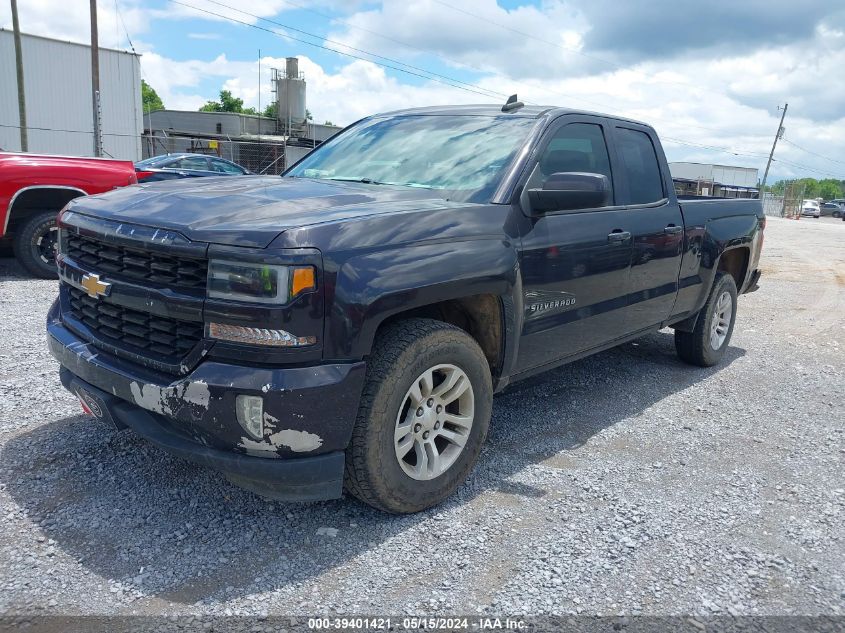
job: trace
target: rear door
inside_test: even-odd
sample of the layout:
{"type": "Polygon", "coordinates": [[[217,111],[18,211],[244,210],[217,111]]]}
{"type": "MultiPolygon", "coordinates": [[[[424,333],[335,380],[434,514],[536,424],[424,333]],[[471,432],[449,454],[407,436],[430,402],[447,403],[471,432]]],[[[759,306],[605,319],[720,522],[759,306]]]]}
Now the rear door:
{"type": "Polygon", "coordinates": [[[522,237],[521,267],[523,287],[524,318],[516,371],[525,371],[598,346],[625,333],[624,315],[631,250],[631,240],[627,210],[615,205],[616,178],[611,167],[613,161],[606,140],[608,123],[600,118],[567,115],[551,127],[530,166],[520,202],[523,209],[528,209],[526,189],[541,187],[550,174],[560,172],[588,172],[606,175],[615,190],[607,207],[549,212],[539,217],[528,218],[522,237]]]}
{"type": "Polygon", "coordinates": [[[667,319],[672,311],[677,293],[684,238],[684,224],[681,209],[673,192],[671,178],[661,168],[666,162],[659,144],[648,127],[625,122],[614,124],[613,134],[619,160],[619,194],[622,202],[627,208],[627,223],[633,239],[626,322],[627,331],[632,332],[651,327],[667,319]]]}

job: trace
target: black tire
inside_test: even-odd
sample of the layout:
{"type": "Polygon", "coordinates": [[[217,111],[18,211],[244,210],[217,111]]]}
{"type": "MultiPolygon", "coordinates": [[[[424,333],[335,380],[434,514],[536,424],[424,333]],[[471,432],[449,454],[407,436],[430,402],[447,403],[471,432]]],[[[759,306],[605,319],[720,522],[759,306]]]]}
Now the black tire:
{"type": "Polygon", "coordinates": [[[414,318],[388,325],[379,335],[367,366],[367,373],[357,418],[346,454],[345,484],[347,491],[365,503],[385,512],[396,513],[413,513],[434,506],[453,493],[466,478],[476,461],[488,430],[492,407],[492,382],[488,362],[476,341],[461,329],[439,321],[414,318]],[[412,478],[401,467],[394,448],[394,438],[397,417],[405,404],[405,397],[412,384],[427,370],[445,363],[453,365],[465,373],[470,382],[475,400],[473,421],[462,450],[448,469],[432,479],[420,480],[412,478]]]}
{"type": "Polygon", "coordinates": [[[33,216],[16,231],[13,243],[14,254],[25,270],[37,277],[47,279],[56,279],[58,276],[52,246],[56,238],[56,228],[57,211],[43,211],[33,216]]]}
{"type": "Polygon", "coordinates": [[[706,302],[700,311],[695,327],[692,332],[685,332],[675,329],[675,343],[677,354],[684,362],[703,367],[709,367],[719,363],[729,345],[734,327],[737,311],[737,289],[733,277],[729,274],[718,272],[716,276],[710,293],[706,302]],[[729,324],[725,338],[715,350],[711,342],[711,333],[716,316],[716,308],[719,298],[726,292],[730,297],[732,311],[729,324]]]}

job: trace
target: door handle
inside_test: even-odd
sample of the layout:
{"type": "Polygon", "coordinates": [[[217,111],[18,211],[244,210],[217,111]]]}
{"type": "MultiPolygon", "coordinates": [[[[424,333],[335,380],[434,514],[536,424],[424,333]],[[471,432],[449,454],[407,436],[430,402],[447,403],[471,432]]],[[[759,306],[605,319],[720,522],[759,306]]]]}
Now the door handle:
{"type": "Polygon", "coordinates": [[[674,225],[675,224],[670,224],[664,228],[664,233],[670,235],[679,234],[683,231],[683,227],[674,225]]]}
{"type": "Polygon", "coordinates": [[[608,234],[608,242],[622,242],[629,239],[631,237],[631,233],[627,231],[617,229],[608,234]]]}

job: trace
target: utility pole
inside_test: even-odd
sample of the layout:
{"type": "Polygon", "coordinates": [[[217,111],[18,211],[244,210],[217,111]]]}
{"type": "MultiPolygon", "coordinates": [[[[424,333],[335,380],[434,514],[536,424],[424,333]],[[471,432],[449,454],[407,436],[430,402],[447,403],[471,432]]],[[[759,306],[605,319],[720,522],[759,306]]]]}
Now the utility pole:
{"type": "MultiPolygon", "coordinates": [[[[773,155],[778,141],[783,135],[784,131],[783,124],[788,107],[788,103],[785,103],[779,125],[768,160],[760,189],[760,199],[762,200],[764,195],[764,191],[770,167],[773,159],[773,155]]],[[[779,105],[777,109],[780,109],[779,105]]]]}
{"type": "Polygon", "coordinates": [[[16,62],[16,67],[18,98],[19,119],[20,133],[20,144],[22,152],[28,152],[28,142],[25,95],[24,76],[22,54],[19,23],[17,7],[17,0],[11,0],[11,8],[13,27],[13,34],[16,62]]]}
{"type": "Polygon", "coordinates": [[[98,157],[102,156],[100,121],[100,111],[99,104],[100,100],[99,71],[98,33],[97,8],[97,0],[90,0],[91,43],[92,77],[92,104],[94,144],[94,155],[98,157]]]}

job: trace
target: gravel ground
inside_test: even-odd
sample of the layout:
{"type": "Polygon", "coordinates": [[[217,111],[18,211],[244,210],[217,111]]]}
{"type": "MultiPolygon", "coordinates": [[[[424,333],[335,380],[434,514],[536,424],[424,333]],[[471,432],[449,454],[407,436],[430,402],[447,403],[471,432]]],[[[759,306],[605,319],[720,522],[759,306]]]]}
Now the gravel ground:
{"type": "Polygon", "coordinates": [[[77,401],[59,386],[57,366],[45,349],[44,315],[55,293],[55,283],[25,279],[11,259],[0,260],[0,302],[4,324],[0,340],[0,518],[0,613],[253,615],[335,613],[452,614],[845,614],[843,435],[845,420],[845,223],[770,220],[765,243],[761,291],[742,298],[732,345],[722,366],[708,370],[685,366],[676,359],[669,330],[516,385],[496,398],[490,436],[475,472],[449,503],[415,516],[397,517],[378,513],[351,499],[303,505],[269,502],[232,486],[217,474],[172,457],[126,431],[118,432],[81,415],[77,401]]]}

